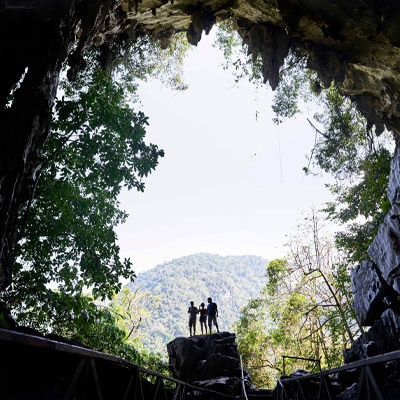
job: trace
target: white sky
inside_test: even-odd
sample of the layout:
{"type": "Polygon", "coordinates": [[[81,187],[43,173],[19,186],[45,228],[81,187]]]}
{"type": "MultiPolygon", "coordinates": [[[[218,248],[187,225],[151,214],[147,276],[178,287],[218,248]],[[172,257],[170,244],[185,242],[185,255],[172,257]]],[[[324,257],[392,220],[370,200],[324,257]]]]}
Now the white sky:
{"type": "Polygon", "coordinates": [[[284,255],[285,235],[291,232],[302,213],[314,206],[318,208],[332,197],[324,186],[327,178],[306,177],[301,169],[308,164],[304,156],[310,153],[314,140],[314,134],[306,119],[314,113],[305,111],[301,116],[278,127],[272,123],[273,114],[271,108],[273,94],[269,86],[256,90],[255,86],[244,81],[235,87],[232,73],[221,68],[222,54],[211,46],[212,38],[204,36],[197,47],[191,50],[185,64],[184,77],[190,89],[179,93],[173,92],[156,81],[141,84],[138,94],[142,110],[149,118],[150,125],[147,129],[147,140],[165,150],[165,155],[154,173],[147,178],[145,192],[123,192],[120,198],[123,207],[130,215],[127,222],[117,229],[122,256],[132,258],[135,272],[140,272],[172,259],[199,252],[217,253],[221,255],[234,255],[255,254],[270,260],[284,255]],[[256,110],[259,114],[256,121],[256,110]]]}

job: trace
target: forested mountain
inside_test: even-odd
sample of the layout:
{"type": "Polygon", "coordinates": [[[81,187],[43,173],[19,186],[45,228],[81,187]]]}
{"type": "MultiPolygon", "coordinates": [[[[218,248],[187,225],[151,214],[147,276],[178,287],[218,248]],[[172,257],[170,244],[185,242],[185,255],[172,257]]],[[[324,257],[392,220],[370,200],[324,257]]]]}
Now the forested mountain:
{"type": "MultiPolygon", "coordinates": [[[[139,274],[135,282],[135,287],[140,287],[140,291],[148,291],[150,296],[156,296],[162,301],[155,301],[150,313],[150,317],[146,319],[140,329],[142,334],[141,340],[144,348],[154,352],[165,354],[167,343],[176,337],[189,335],[187,310],[189,306],[189,302],[193,300],[197,308],[201,302],[207,303],[207,298],[211,296],[218,306],[219,312],[219,330],[232,330],[232,324],[238,320],[240,308],[244,307],[249,298],[257,297],[266,280],[265,275],[267,260],[257,256],[223,256],[202,253],[176,259],[139,274]]],[[[196,334],[201,333],[200,327],[198,322],[196,334]]]]}

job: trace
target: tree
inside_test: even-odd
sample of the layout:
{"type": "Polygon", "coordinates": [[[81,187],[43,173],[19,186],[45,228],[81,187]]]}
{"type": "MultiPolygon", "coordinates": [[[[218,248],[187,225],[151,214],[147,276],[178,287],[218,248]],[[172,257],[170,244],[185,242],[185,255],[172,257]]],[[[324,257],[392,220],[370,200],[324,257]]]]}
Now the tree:
{"type": "MultiPolygon", "coordinates": [[[[115,227],[126,220],[127,214],[119,208],[118,196],[123,186],[129,189],[144,190],[144,180],[156,167],[164,152],[155,145],[145,143],[145,136],[148,119],[142,112],[135,112],[132,107],[137,100],[135,93],[137,81],[155,75],[160,76],[158,60],[166,60],[171,64],[162,66],[164,79],[177,73],[173,68],[183,60],[187,47],[181,39],[177,38],[168,50],[162,51],[156,42],[148,38],[138,38],[139,43],[128,41],[107,49],[92,49],[86,55],[87,68],[79,73],[73,83],[64,78],[60,86],[62,93],[55,104],[51,134],[42,154],[42,168],[35,181],[35,194],[20,214],[19,241],[15,250],[17,257],[13,283],[3,297],[12,308],[18,322],[27,322],[26,315],[31,315],[30,322],[34,326],[34,313],[40,313],[40,306],[48,305],[48,299],[62,296],[64,304],[69,298],[72,308],[77,296],[81,296],[89,288],[94,298],[110,298],[121,289],[120,278],[132,280],[135,276],[130,259],[120,259],[115,227]],[[119,59],[122,47],[126,50],[124,59],[119,59]],[[174,53],[180,62],[171,63],[174,53]]],[[[183,86],[175,77],[171,82],[183,86]]]]}
{"type": "MultiPolygon", "coordinates": [[[[75,345],[83,345],[95,350],[114,355],[147,368],[170,375],[168,364],[162,356],[138,349],[140,343],[128,341],[129,333],[118,322],[118,315],[113,307],[100,304],[89,295],[77,294],[73,296],[62,292],[49,291],[46,296],[40,304],[33,305],[25,311],[19,314],[19,321],[25,325],[38,330],[44,334],[49,334],[48,338],[59,340],[55,335],[68,339],[75,345]]],[[[148,379],[154,379],[148,375],[148,379]]]]}
{"type": "Polygon", "coordinates": [[[94,297],[110,297],[114,291],[120,289],[120,277],[133,280],[134,276],[130,260],[120,260],[114,227],[126,219],[126,213],[119,209],[117,197],[123,185],[143,191],[144,185],[142,179],[154,169],[163,153],[156,145],[147,145],[144,141],[147,118],[141,113],[136,113],[128,107],[121,88],[102,73],[96,71],[87,82],[87,90],[78,92],[77,97],[66,87],[65,97],[56,104],[58,118],[53,125],[54,129],[46,148],[48,166],[42,173],[29,209],[22,220],[24,224],[21,228],[21,240],[16,250],[19,261],[16,266],[13,287],[13,300],[22,296],[26,308],[31,297],[35,303],[41,295],[47,296],[48,291],[46,287],[50,282],[56,282],[58,290],[71,294],[81,293],[84,287],[91,287],[94,297]]]}
{"type": "MultiPolygon", "coordinates": [[[[328,186],[337,199],[328,204],[325,210],[328,218],[345,225],[346,229],[336,235],[336,245],[346,252],[348,261],[354,263],[368,259],[367,250],[386,214],[390,207],[386,194],[392,155],[393,139],[387,134],[380,134],[369,124],[349,98],[342,94],[333,81],[330,87],[325,88],[314,72],[307,69],[307,55],[299,49],[292,48],[280,72],[280,81],[275,94],[272,108],[275,113],[274,122],[278,124],[301,113],[301,104],[312,103],[322,111],[314,114],[314,121],[309,121],[315,133],[315,144],[310,153],[308,164],[303,170],[307,173],[314,173],[321,170],[330,174],[335,178],[336,184],[328,186]]],[[[223,67],[232,69],[236,82],[246,77],[252,82],[259,84],[263,81],[261,70],[262,66],[259,58],[254,59],[246,54],[246,48],[241,46],[241,41],[231,22],[227,21],[220,24],[215,45],[223,51],[226,60],[223,67]]]]}
{"type": "MultiPolygon", "coordinates": [[[[241,310],[241,317],[236,326],[239,350],[242,354],[245,366],[249,369],[256,384],[263,386],[273,386],[276,373],[282,374],[281,356],[297,356],[317,360],[321,357],[321,366],[331,368],[342,363],[342,349],[350,344],[362,329],[358,324],[351,306],[352,299],[348,272],[341,256],[328,238],[321,236],[321,229],[317,215],[313,211],[305,224],[298,227],[296,235],[292,235],[288,244],[288,253],[286,258],[273,260],[268,264],[266,274],[268,281],[257,299],[252,299],[245,308],[241,310]]],[[[299,363],[289,359],[286,364],[291,368],[300,367],[299,363]]],[[[301,366],[312,369],[314,362],[307,362],[301,366]]]]}
{"type": "Polygon", "coordinates": [[[127,332],[125,339],[127,343],[133,343],[138,349],[141,345],[141,326],[145,323],[150,322],[151,315],[159,309],[162,300],[160,296],[154,296],[148,291],[144,291],[135,285],[124,287],[113,299],[110,308],[111,311],[115,317],[117,326],[127,332]]]}
{"type": "Polygon", "coordinates": [[[335,87],[331,86],[322,96],[325,106],[325,114],[316,114],[316,120],[323,125],[323,132],[315,127],[316,141],[314,150],[316,166],[329,173],[333,174],[337,183],[327,186],[336,197],[336,201],[329,203],[325,209],[329,218],[341,224],[347,224],[347,230],[336,235],[336,244],[346,252],[349,262],[360,262],[369,258],[367,250],[391,206],[386,194],[390,172],[390,164],[392,157],[392,146],[388,134],[376,137],[374,132],[350,101],[342,96],[335,87]]]}

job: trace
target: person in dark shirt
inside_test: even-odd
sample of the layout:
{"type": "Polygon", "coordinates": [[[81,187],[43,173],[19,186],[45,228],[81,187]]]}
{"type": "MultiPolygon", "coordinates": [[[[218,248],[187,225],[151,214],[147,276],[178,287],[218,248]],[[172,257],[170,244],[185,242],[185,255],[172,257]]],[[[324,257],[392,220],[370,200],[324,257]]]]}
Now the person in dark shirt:
{"type": "Polygon", "coordinates": [[[212,324],[213,322],[217,330],[217,332],[219,332],[218,323],[217,324],[218,311],[217,304],[212,302],[212,298],[210,296],[208,299],[207,311],[208,317],[208,323],[210,335],[212,333],[211,330],[212,324]]]}
{"type": "Polygon", "coordinates": [[[190,305],[191,305],[188,310],[189,316],[189,321],[190,337],[192,337],[192,326],[193,328],[193,335],[197,334],[196,333],[196,329],[197,315],[199,312],[197,308],[195,307],[194,306],[194,302],[192,301],[191,300],[190,305]]]}
{"type": "Polygon", "coordinates": [[[203,333],[203,324],[204,326],[205,332],[207,335],[207,326],[206,322],[207,318],[207,310],[204,303],[201,303],[200,308],[199,306],[200,319],[199,317],[201,327],[202,335],[203,333]]]}

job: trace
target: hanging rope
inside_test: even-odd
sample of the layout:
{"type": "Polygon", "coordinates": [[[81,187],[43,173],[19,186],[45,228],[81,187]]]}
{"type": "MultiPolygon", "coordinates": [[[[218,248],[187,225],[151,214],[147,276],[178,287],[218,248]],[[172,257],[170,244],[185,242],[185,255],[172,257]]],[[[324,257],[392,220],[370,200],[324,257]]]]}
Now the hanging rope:
{"type": "Polygon", "coordinates": [[[283,184],[283,180],[282,163],[281,151],[280,140],[279,123],[278,124],[278,150],[279,154],[280,170],[281,184],[283,184]]]}

